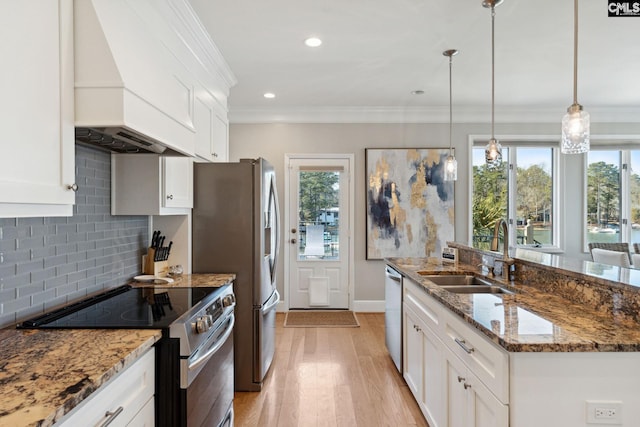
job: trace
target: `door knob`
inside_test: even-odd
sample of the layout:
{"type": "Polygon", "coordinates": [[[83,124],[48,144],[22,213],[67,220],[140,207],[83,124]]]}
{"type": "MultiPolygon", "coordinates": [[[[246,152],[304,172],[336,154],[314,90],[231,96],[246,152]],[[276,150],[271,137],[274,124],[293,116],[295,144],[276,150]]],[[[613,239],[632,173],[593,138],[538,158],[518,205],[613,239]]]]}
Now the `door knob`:
{"type": "Polygon", "coordinates": [[[293,244],[294,244],[298,241],[294,238],[289,241],[293,244]]]}

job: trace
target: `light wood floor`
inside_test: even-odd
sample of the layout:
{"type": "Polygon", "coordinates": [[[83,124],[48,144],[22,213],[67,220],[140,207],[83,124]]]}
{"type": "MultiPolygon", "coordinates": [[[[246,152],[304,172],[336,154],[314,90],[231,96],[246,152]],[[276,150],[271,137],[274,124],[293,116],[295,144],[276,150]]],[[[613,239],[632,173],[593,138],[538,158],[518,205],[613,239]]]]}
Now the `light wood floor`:
{"type": "Polygon", "coordinates": [[[410,392],[388,355],[384,342],[384,313],[357,313],[360,328],[283,328],[284,314],[278,313],[276,335],[276,350],[274,360],[261,392],[236,392],[234,401],[235,425],[240,427],[340,426],[428,426],[410,392]]]}

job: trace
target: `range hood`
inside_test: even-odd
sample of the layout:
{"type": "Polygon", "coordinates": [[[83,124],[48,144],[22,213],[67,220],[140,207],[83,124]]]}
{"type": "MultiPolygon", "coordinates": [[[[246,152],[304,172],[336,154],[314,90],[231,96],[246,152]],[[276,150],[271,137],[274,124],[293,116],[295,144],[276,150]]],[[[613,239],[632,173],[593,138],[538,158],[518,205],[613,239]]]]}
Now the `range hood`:
{"type": "Polygon", "coordinates": [[[193,61],[193,53],[181,35],[179,25],[188,26],[192,25],[185,17],[194,19],[196,25],[200,23],[186,0],[76,0],[74,4],[75,112],[76,141],[117,152],[143,152],[162,153],[167,150],[186,155],[194,155],[195,133],[192,114],[192,105],[195,77],[189,60],[193,61]]]}

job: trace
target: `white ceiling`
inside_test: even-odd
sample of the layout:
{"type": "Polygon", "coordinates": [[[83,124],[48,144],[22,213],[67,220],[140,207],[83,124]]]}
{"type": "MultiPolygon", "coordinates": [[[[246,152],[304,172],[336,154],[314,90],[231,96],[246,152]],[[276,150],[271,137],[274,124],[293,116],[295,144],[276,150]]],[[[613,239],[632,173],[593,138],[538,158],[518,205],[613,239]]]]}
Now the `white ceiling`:
{"type": "MultiPolygon", "coordinates": [[[[301,121],[302,115],[328,118],[332,115],[340,121],[366,121],[379,116],[401,121],[448,121],[448,60],[441,52],[454,47],[461,52],[453,59],[453,87],[454,121],[489,121],[491,94],[491,15],[479,0],[189,0],[239,81],[229,96],[231,121],[301,121]],[[322,47],[310,49],[302,41],[312,35],[323,39],[322,47]],[[261,96],[266,92],[274,92],[277,98],[269,100],[261,96]],[[419,89],[426,93],[420,97],[410,93],[419,89]]],[[[573,99],[573,0],[506,0],[496,10],[496,32],[495,83],[496,121],[559,121],[573,99]]],[[[607,1],[581,0],[580,4],[579,27],[578,100],[592,116],[592,121],[640,121],[640,17],[611,18],[607,16],[607,1]]]]}

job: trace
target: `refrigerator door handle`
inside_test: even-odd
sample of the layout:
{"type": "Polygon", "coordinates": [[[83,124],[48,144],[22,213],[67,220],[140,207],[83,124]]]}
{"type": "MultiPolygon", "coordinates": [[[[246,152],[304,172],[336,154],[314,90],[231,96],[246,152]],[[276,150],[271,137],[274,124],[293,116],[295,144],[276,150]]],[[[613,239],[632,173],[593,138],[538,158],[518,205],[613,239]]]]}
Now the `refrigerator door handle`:
{"type": "Polygon", "coordinates": [[[274,255],[273,266],[272,281],[275,282],[276,278],[276,273],[280,247],[280,216],[278,203],[277,190],[275,181],[275,177],[272,177],[271,184],[271,190],[273,199],[273,203],[275,218],[275,236],[276,240],[275,245],[275,251],[274,255]]]}
{"type": "Polygon", "coordinates": [[[273,301],[271,302],[266,304],[261,310],[263,315],[266,314],[275,308],[278,304],[280,300],[280,296],[277,290],[277,288],[274,292],[272,299],[273,301]]]}

